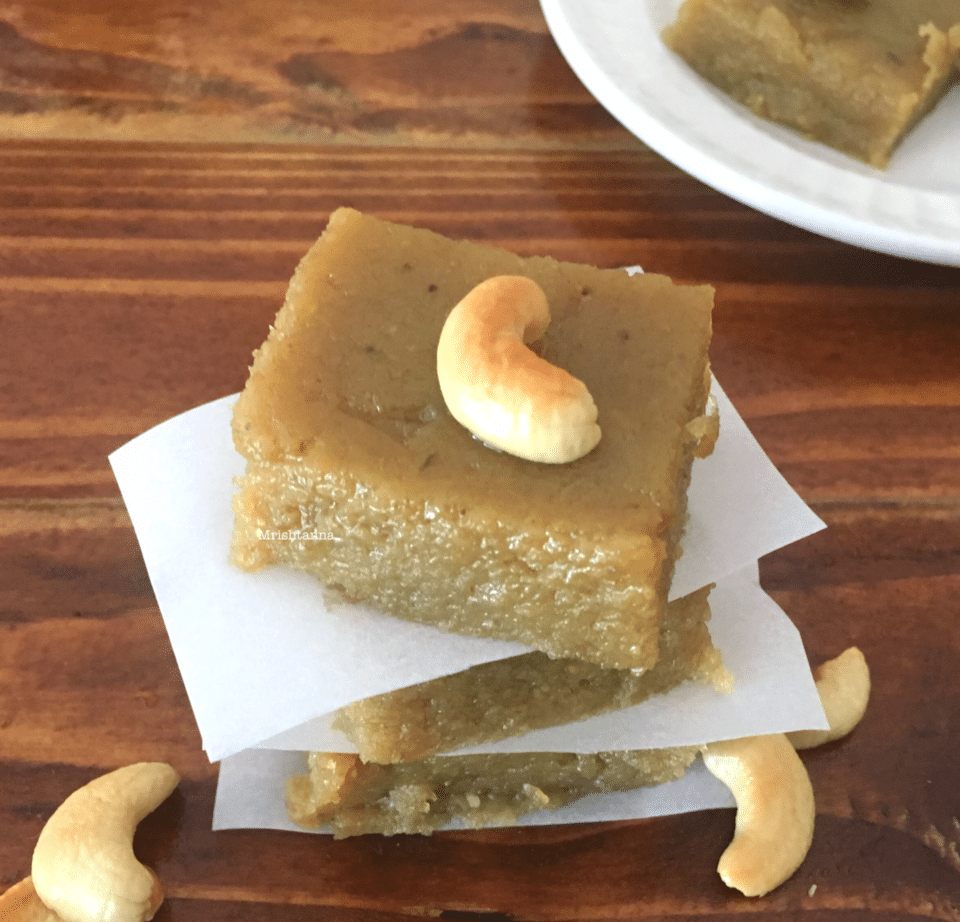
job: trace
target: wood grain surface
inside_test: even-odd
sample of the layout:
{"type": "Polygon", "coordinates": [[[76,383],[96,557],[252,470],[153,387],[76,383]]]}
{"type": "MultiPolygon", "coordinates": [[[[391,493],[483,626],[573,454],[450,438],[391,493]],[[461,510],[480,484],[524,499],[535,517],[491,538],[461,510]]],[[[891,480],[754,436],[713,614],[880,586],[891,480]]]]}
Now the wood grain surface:
{"type": "Polygon", "coordinates": [[[278,0],[268,5],[242,0],[131,0],[32,1],[0,4],[0,127],[5,119],[20,136],[214,141],[295,141],[315,143],[451,143],[483,146],[509,138],[513,144],[623,145],[627,137],[581,86],[556,50],[535,0],[411,0],[402,4],[384,0],[278,0]]]}
{"type": "Polygon", "coordinates": [[[960,398],[960,269],[922,265],[837,244],[764,217],[685,176],[618,128],[589,98],[557,55],[535,3],[505,0],[344,5],[288,1],[269,7],[169,0],[125,4],[39,0],[0,8],[0,168],[0,891],[28,874],[33,845],[49,813],[76,787],[107,769],[140,759],[170,760],[184,776],[178,791],[137,831],[136,852],[158,872],[168,894],[157,920],[382,920],[425,915],[448,919],[730,919],[746,915],[811,922],[960,917],[960,398]],[[169,416],[242,388],[251,353],[264,338],[294,266],[335,207],[343,204],[459,237],[606,266],[634,265],[717,286],[713,363],[716,374],[779,469],[830,527],[761,561],[761,582],[797,623],[814,663],[855,643],[864,650],[874,675],[874,694],[864,723],[848,739],[804,754],[819,805],[814,845],[797,875],[761,902],[741,897],[721,884],[714,868],[733,831],[733,811],[714,811],[653,821],[335,841],[322,835],[210,831],[217,768],[208,764],[131,526],[106,459],[114,448],[169,416]]]}

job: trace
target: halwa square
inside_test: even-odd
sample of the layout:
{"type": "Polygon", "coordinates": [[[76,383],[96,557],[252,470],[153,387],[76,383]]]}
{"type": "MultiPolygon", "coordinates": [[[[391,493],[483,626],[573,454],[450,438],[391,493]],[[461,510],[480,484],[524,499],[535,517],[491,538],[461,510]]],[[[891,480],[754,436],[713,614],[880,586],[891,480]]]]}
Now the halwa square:
{"type": "Polygon", "coordinates": [[[307,829],[330,825],[335,839],[359,835],[429,834],[456,820],[471,828],[514,826],[520,817],[547,809],[557,810],[587,796],[634,790],[677,780],[683,776],[696,757],[698,748],[691,746],[665,749],[614,751],[591,754],[546,752],[437,756],[420,761],[385,765],[362,762],[358,756],[342,753],[310,752],[305,773],[288,779],[285,792],[287,813],[294,822],[307,829]]]}
{"type": "Polygon", "coordinates": [[[384,764],[418,761],[437,755],[526,734],[532,730],[555,727],[635,705],[668,692],[686,682],[699,682],[726,693],[734,684],[712,639],[707,625],[710,617],[709,596],[711,585],[682,598],[671,601],[661,634],[659,661],[647,670],[605,669],[581,660],[551,657],[537,651],[476,665],[469,669],[351,703],[336,712],[332,726],[345,734],[363,761],[384,764]]]}
{"type": "Polygon", "coordinates": [[[249,572],[280,563],[307,571],[349,596],[396,616],[467,635],[517,641],[553,656],[577,658],[610,668],[648,668],[657,661],[660,630],[686,513],[686,493],[694,454],[701,449],[710,382],[708,355],[713,291],[709,286],[681,286],[660,275],[635,275],[513,253],[340,209],[299,265],[268,338],[257,352],[232,422],[236,448],[248,461],[234,504],[233,563],[249,572]],[[541,464],[490,449],[451,417],[437,382],[436,355],[440,331],[450,310],[479,283],[500,274],[533,278],[547,294],[553,318],[536,351],[586,383],[597,405],[603,437],[593,452],[569,464],[541,464]]]}

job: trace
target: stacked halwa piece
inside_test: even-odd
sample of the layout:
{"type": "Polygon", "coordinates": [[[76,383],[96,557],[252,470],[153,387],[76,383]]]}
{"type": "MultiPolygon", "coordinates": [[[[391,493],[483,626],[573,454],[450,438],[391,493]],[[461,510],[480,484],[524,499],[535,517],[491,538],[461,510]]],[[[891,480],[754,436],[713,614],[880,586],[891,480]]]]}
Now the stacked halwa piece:
{"type": "Polygon", "coordinates": [[[716,432],[708,412],[712,289],[676,286],[666,278],[529,258],[340,210],[302,262],[234,413],[234,441],[248,465],[236,498],[232,561],[246,571],[280,563],[304,569],[353,600],[367,602],[397,617],[472,636],[520,641],[534,652],[351,705],[337,719],[360,754],[312,753],[309,774],[290,780],[289,812],[302,825],[332,824],[338,836],[367,832],[427,832],[458,816],[471,825],[510,822],[523,812],[561,805],[590,792],[628,789],[681,776],[697,748],[593,754],[456,755],[456,749],[634,704],[689,679],[722,683],[727,678],[707,631],[708,588],[667,604],[686,513],[686,492],[695,455],[709,453],[716,432]],[[437,379],[437,345],[450,311],[480,284],[505,276],[533,280],[545,293],[553,320],[532,347],[541,358],[587,384],[604,434],[596,448],[570,463],[540,463],[492,449],[452,417],[437,379]]]}

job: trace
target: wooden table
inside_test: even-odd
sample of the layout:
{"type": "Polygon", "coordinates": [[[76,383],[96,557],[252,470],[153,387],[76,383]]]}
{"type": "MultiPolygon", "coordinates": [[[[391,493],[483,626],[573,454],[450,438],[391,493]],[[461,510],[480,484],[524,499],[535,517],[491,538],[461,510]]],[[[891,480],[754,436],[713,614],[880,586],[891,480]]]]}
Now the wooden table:
{"type": "Polygon", "coordinates": [[[46,819],[69,792],[103,771],[140,759],[169,760],[184,776],[176,793],[138,830],[137,851],[162,879],[168,897],[157,919],[382,920],[414,915],[496,919],[729,918],[746,913],[788,919],[960,919],[960,442],[960,269],[912,263],[822,239],[760,215],[687,177],[626,133],[593,101],[564,64],[531,0],[249,2],[34,0],[0,5],[0,575],[0,890],[28,874],[33,846],[46,819]],[[250,355],[263,339],[297,260],[339,204],[510,248],[609,266],[632,264],[717,286],[713,368],[774,462],[830,528],[761,561],[762,584],[795,620],[815,663],[857,643],[873,668],[874,690],[868,716],[849,739],[805,754],[820,814],[810,855],[792,880],[758,903],[723,887],[714,867],[734,828],[729,809],[645,822],[341,841],[287,833],[210,831],[217,770],[205,755],[128,517],[106,459],[111,450],[169,416],[242,388],[250,355]]]}

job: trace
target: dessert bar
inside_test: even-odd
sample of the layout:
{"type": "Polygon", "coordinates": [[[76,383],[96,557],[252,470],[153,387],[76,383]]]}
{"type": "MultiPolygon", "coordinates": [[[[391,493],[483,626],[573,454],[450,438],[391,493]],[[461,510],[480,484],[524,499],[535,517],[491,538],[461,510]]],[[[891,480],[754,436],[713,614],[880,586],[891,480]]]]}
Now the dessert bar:
{"type": "Polygon", "coordinates": [[[234,503],[235,521],[231,560],[246,571],[278,564],[304,569],[348,596],[392,614],[462,634],[518,641],[552,656],[582,659],[611,669],[650,668],[658,659],[660,630],[685,519],[686,491],[695,454],[708,452],[713,434],[707,419],[712,288],[678,285],[660,275],[637,275],[515,254],[340,209],[298,267],[268,339],[257,353],[232,419],[235,445],[248,462],[234,503]],[[546,293],[553,321],[533,348],[546,360],[585,382],[596,403],[603,438],[588,455],[566,464],[538,463],[493,450],[454,419],[446,407],[437,379],[437,344],[448,313],[480,283],[502,275],[532,278],[546,293]]]}
{"type": "Polygon", "coordinates": [[[428,834],[457,818],[472,827],[512,825],[523,814],[562,807],[588,794],[630,790],[681,778],[699,751],[696,746],[672,749],[629,751],[592,754],[540,753],[440,756],[418,762],[389,765],[366,764],[353,754],[313,752],[308,755],[308,772],[288,780],[286,798],[288,813],[295,822],[307,828],[330,825],[336,838],[367,834],[428,834]]]}
{"type": "Polygon", "coordinates": [[[365,762],[384,763],[417,761],[434,755],[522,734],[530,730],[556,726],[636,704],[656,694],[662,694],[686,681],[704,682],[726,691],[732,683],[707,629],[709,587],[669,604],[669,625],[662,630],[659,662],[649,670],[612,670],[574,659],[553,659],[538,651],[480,665],[454,674],[352,703],[338,711],[333,726],[345,733],[365,762]]]}

